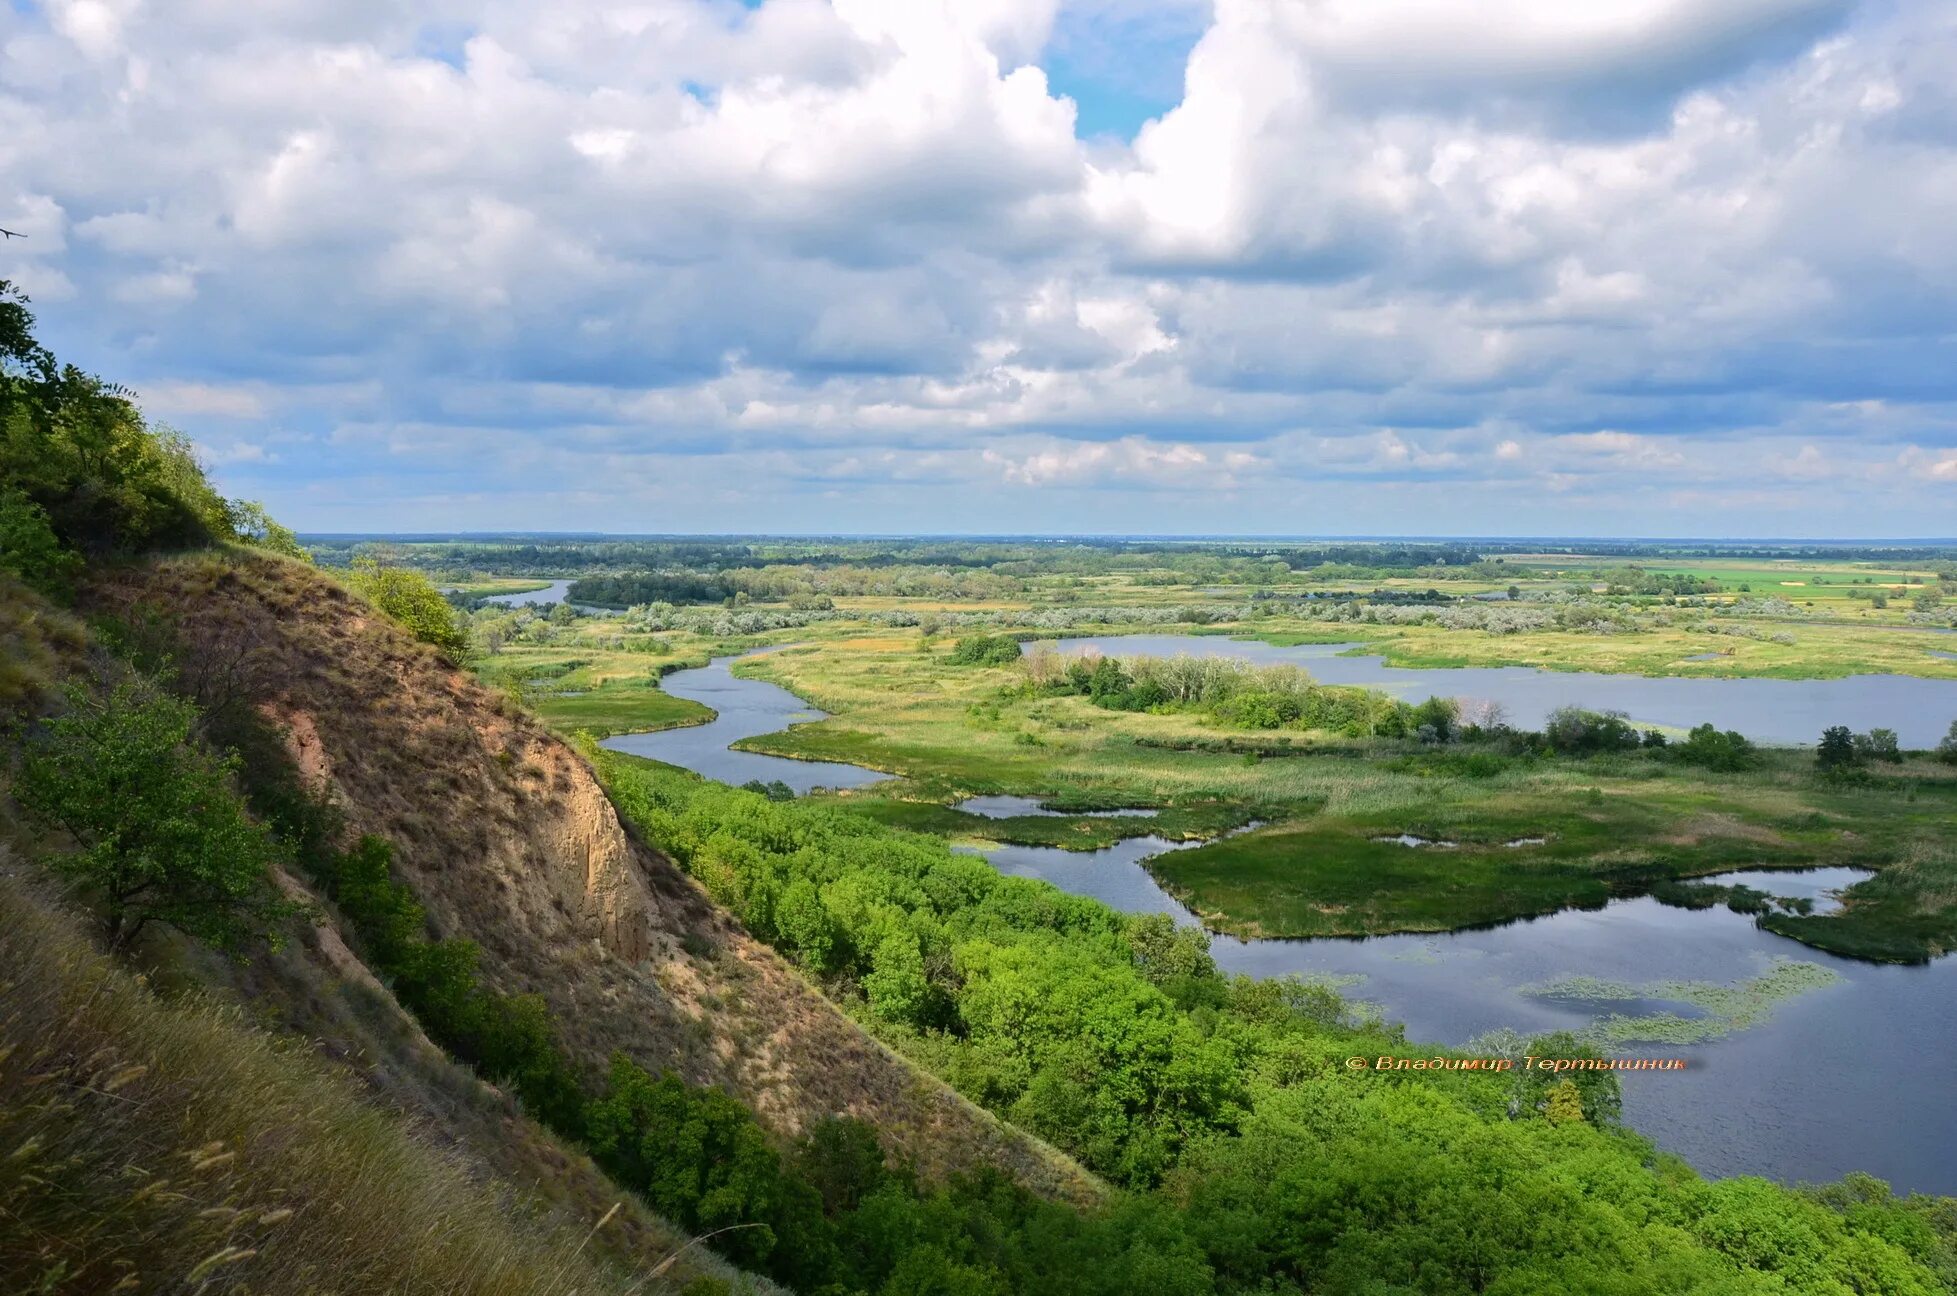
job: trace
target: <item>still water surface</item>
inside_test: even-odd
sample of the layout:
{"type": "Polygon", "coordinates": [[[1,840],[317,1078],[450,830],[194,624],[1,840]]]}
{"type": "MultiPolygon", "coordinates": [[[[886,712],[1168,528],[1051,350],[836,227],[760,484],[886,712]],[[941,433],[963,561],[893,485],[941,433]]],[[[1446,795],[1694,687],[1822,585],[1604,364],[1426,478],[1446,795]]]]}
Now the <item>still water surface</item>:
{"type": "MultiPolygon", "coordinates": [[[[1457,1045],[1504,1026],[1529,1034],[1585,1027],[1606,1013],[1702,1016],[1704,1009],[1669,996],[1662,982],[1736,984],[1764,974],[1778,958],[1814,962],[1835,971],[1839,981],[1779,1003],[1764,1020],[1706,1044],[1622,1044],[1618,1055],[1685,1057],[1688,1071],[1622,1075],[1626,1122],[1710,1175],[1761,1174],[1791,1182],[1825,1180],[1863,1169],[1904,1190],[1957,1193],[1957,1105],[1947,1100],[1957,1065],[1957,958],[1918,967],[1877,966],[1832,956],[1760,930],[1752,919],[1721,908],[1691,912],[1639,898],[1479,930],[1342,939],[1248,941],[1216,935],[1211,949],[1222,969],[1260,977],[1297,975],[1353,978],[1344,993],[1407,1025],[1408,1038],[1457,1045]],[[1602,1003],[1548,997],[1534,990],[1547,981],[1579,975],[1638,986],[1632,996],[1602,1003]]],[[[725,657],[704,668],[669,674],[663,687],[716,708],[720,716],[709,725],[608,739],[608,747],[677,764],[730,783],[779,779],[797,790],[864,786],[887,776],[848,764],[805,762],[726,749],[732,742],[822,717],[777,685],[732,677],[725,657]]],[[[1037,878],[1127,912],[1163,912],[1189,924],[1194,917],[1154,882],[1141,860],[1189,845],[1145,835],[1094,853],[1047,847],[1001,846],[982,852],[1001,872],[1037,878]]],[[[1782,896],[1808,895],[1825,911],[1834,893],[1865,874],[1840,868],[1790,872],[1751,871],[1720,876],[1782,896]]]]}
{"type": "Polygon", "coordinates": [[[1379,655],[1341,656],[1365,645],[1348,643],[1284,646],[1218,636],[1131,635],[1070,638],[1056,642],[1065,655],[1090,651],[1121,657],[1182,655],[1237,658],[1262,664],[1293,663],[1306,669],[1320,683],[1374,687],[1414,703],[1434,695],[1500,703],[1509,724],[1538,729],[1549,712],[1566,705],[1625,712],[1633,722],[1683,729],[1709,722],[1722,730],[1733,729],[1766,744],[1812,744],[1826,727],[1841,724],[1861,732],[1878,726],[1895,730],[1903,747],[1932,748],[1957,718],[1957,681],[1896,675],[1863,675],[1834,680],[1805,680],[1657,677],[1516,667],[1427,669],[1391,667],[1379,655]]]}

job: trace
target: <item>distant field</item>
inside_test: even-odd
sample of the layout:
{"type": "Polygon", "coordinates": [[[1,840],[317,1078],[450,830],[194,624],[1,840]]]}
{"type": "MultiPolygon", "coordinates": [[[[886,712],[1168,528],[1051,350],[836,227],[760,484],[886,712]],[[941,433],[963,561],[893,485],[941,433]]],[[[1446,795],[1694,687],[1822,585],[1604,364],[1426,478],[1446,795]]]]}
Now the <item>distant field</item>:
{"type": "Polygon", "coordinates": [[[472,597],[482,597],[528,593],[544,590],[551,584],[546,580],[512,577],[508,578],[480,577],[463,582],[443,585],[455,592],[472,597]]]}

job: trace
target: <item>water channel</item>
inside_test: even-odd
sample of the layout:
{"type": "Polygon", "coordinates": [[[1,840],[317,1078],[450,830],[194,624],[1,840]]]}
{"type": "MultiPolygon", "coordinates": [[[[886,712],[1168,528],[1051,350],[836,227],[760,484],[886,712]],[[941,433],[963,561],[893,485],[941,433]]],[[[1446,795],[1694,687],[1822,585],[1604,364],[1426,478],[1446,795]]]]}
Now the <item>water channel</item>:
{"type": "MultiPolygon", "coordinates": [[[[1612,1044],[1619,1055],[1684,1057],[1687,1071],[1623,1074],[1625,1122],[1709,1175],[1761,1174],[1787,1181],[1822,1181],[1863,1169],[1904,1190],[1957,1193],[1957,1105],[1948,1101],[1951,1075],[1957,1074],[1957,958],[1917,967],[1880,966],[1834,957],[1759,929],[1751,918],[1724,909],[1685,910],[1640,897],[1479,930],[1342,939],[1248,941],[1217,935],[1211,949],[1222,969],[1262,977],[1294,974],[1335,979],[1348,997],[1407,1027],[1408,1038],[1458,1046],[1493,1030],[1581,1030],[1613,1016],[1670,1023],[1653,1032],[1674,1040],[1702,1025],[1714,1037],[1692,1042],[1612,1044]],[[1825,983],[1779,999],[1770,980],[1790,960],[1827,969],[1825,983]]],[[[608,747],[673,763],[731,783],[779,780],[796,789],[861,787],[888,777],[850,764],[809,762],[728,750],[729,743],[823,717],[785,689],[732,675],[726,658],[665,677],[666,691],[711,705],[719,715],[707,725],[608,739],[608,747]]],[[[1145,835],[1093,853],[1007,845],[982,852],[1001,872],[1037,878],[1128,912],[1166,912],[1185,924],[1195,919],[1156,884],[1140,861],[1185,844],[1145,835]]],[[[1835,892],[1865,875],[1851,868],[1725,875],[1777,896],[1808,896],[1825,912],[1835,892]]],[[[1614,698],[1562,687],[1585,678],[1550,672],[1518,672],[1547,682],[1558,701],[1531,697],[1515,682],[1510,717],[1524,721],[1569,697],[1597,707],[1614,698]]],[[[1719,692],[1694,692],[1694,711],[1675,719],[1626,705],[1632,715],[1661,724],[1705,720],[1741,728],[1755,702],[1721,702],[1719,692]]],[[[1235,641],[1146,636],[1106,644],[1126,656],[1150,639],[1193,651],[1201,644],[1246,648],[1235,641]]],[[[1026,812],[1038,802],[986,799],[974,813],[1026,812]]],[[[1784,681],[1641,681],[1732,686],[1784,681]]],[[[1313,662],[1356,662],[1321,646],[1313,662]]]]}

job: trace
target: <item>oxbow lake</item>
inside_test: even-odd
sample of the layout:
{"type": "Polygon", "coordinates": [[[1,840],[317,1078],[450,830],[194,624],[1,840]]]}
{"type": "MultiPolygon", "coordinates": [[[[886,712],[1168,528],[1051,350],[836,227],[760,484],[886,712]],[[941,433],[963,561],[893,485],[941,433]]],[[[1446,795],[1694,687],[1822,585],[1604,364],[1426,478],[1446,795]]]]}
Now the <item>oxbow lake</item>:
{"type": "Polygon", "coordinates": [[[1896,731],[1903,747],[1932,748],[1957,718],[1957,681],[1882,674],[1823,680],[1658,677],[1517,667],[1431,669],[1390,667],[1379,654],[1343,655],[1366,647],[1355,643],[1278,646],[1254,640],[1198,635],[1130,635],[1029,641],[1027,651],[1043,643],[1068,656],[1092,651],[1114,657],[1171,657],[1179,655],[1244,659],[1258,664],[1295,663],[1321,683],[1373,687],[1413,703],[1435,695],[1498,703],[1510,725],[1538,729],[1551,711],[1563,706],[1622,711],[1635,723],[1682,729],[1709,722],[1767,744],[1813,744],[1826,727],[1843,724],[1859,732],[1882,726],[1896,731]]]}
{"type": "MultiPolygon", "coordinates": [[[[1639,898],[1476,930],[1349,939],[1245,940],[1215,934],[1211,950],[1222,969],[1258,977],[1297,975],[1337,978],[1346,996],[1407,1027],[1409,1039],[1458,1046],[1499,1027],[1532,1034],[1559,1029],[1581,1030],[1609,1016],[1748,1017],[1749,1023],[1700,1044],[1623,1042],[1610,1048],[1618,1056],[1683,1057],[1685,1071],[1621,1074],[1626,1123],[1709,1175],[1759,1174],[1789,1182],[1829,1180],[1862,1169],[1905,1191],[1957,1193],[1957,1109],[1948,1099],[1950,1075],[1957,1074],[1957,958],[1917,967],[1879,966],[1835,957],[1760,930],[1750,918],[1721,908],[1687,911],[1639,898]],[[1737,987],[1768,974],[1785,959],[1821,966],[1837,979],[1776,1002],[1720,1004],[1692,987],[1737,987]],[[1543,990],[1572,976],[1619,984],[1607,998],[1572,999],[1543,990]]],[[[861,787],[888,777],[859,767],[729,751],[727,744],[823,717],[789,692],[767,682],[735,679],[723,657],[706,667],[672,673],[661,686],[717,709],[709,725],[608,739],[607,747],[680,765],[722,781],[779,780],[796,789],[861,787]]],[[[1002,872],[1040,879],[1127,912],[1164,912],[1187,924],[1196,919],[1152,880],[1141,860],[1190,845],[1142,836],[1093,853],[1007,845],[981,852],[1002,872]]],[[[1795,872],[1757,870],[1720,876],[1782,896],[1809,896],[1825,912],[1835,892],[1866,874],[1836,867],[1795,872]]],[[[1128,656],[1144,641],[1191,650],[1202,644],[1241,647],[1236,641],[1153,636],[1091,642],[1128,656]]],[[[987,799],[975,812],[1002,814],[1025,805],[987,799]]],[[[1560,684],[1571,678],[1546,672],[1518,672],[1560,684]]],[[[1680,722],[1624,707],[1656,724],[1680,722]]],[[[1511,718],[1528,723],[1520,693],[1511,718]]],[[[1780,681],[1671,681],[1721,685],[1780,681]]],[[[1724,727],[1743,727],[1733,719],[1706,716],[1724,727]]]]}

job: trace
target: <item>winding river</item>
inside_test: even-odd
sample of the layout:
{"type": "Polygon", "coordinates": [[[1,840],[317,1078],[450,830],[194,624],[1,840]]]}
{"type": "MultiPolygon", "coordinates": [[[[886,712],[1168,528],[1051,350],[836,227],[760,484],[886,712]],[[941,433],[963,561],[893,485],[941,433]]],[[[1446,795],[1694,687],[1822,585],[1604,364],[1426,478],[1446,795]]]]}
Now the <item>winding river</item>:
{"type": "MultiPolygon", "coordinates": [[[[1693,1043],[1633,1043],[1638,1026],[1620,1033],[1619,1055],[1684,1057],[1687,1071],[1622,1074],[1625,1122],[1709,1175],[1760,1174],[1790,1182],[1826,1180],[1864,1169],[1902,1190],[1957,1193],[1957,1110],[1947,1097],[1957,1066],[1957,958],[1917,967],[1880,966],[1837,958],[1769,933],[1724,908],[1688,912],[1639,897],[1481,930],[1344,939],[1247,941],[1216,935],[1211,949],[1222,969],[1262,977],[1294,974],[1335,979],[1347,997],[1407,1026],[1408,1038],[1459,1046],[1490,1030],[1580,1030],[1613,1017],[1638,1019],[1664,1038],[1707,1037],[1693,1043]],[[1797,992],[1781,994],[1787,959],[1826,970],[1797,992]]],[[[723,659],[665,677],[663,688],[716,709],[711,724],[608,739],[605,746],[683,766],[722,781],[780,780],[796,790],[861,787],[887,776],[854,765],[800,761],[727,749],[731,743],[823,716],[773,683],[735,678],[723,659]]],[[[1195,918],[1155,883],[1140,861],[1184,844],[1144,835],[1094,853],[1005,845],[982,852],[1003,872],[1042,879],[1125,911],[1167,913],[1188,924],[1195,918]]],[[[1837,890],[1865,875],[1847,868],[1728,875],[1776,895],[1812,897],[1824,911],[1837,890]]],[[[1755,702],[1722,701],[1718,688],[1778,681],[1643,681],[1715,686],[1692,694],[1693,712],[1674,720],[1627,705],[1622,708],[1652,723],[1712,722],[1741,728],[1755,702]]],[[[1576,699],[1593,706],[1621,704],[1580,684],[1627,677],[1518,672],[1577,687],[1576,699]]],[[[1204,642],[1241,651],[1247,643],[1178,637],[1132,637],[1104,647],[1131,655],[1152,639],[1191,651],[1204,642]]],[[[1516,691],[1512,720],[1559,705],[1516,691]]],[[[1024,802],[987,800],[974,813],[1027,812],[1024,802]]],[[[1338,646],[1316,646],[1312,670],[1337,661],[1338,646]]],[[[1857,727],[1886,722],[1862,711],[1857,727]]]]}

